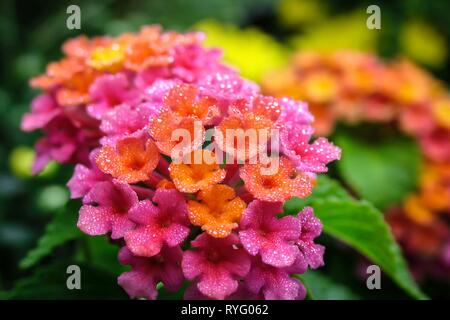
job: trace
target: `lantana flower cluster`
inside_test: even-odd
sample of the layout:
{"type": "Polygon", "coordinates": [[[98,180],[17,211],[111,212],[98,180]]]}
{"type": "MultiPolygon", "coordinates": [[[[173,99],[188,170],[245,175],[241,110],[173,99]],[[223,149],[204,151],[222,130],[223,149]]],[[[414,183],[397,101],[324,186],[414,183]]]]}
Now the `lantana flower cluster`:
{"type": "Polygon", "coordinates": [[[303,299],[307,291],[295,275],[323,265],[324,247],[313,241],[321,233],[322,225],[308,206],[294,216],[282,216],[284,202],[293,197],[306,197],[311,193],[317,173],[327,172],[327,163],[340,158],[340,150],[323,137],[311,142],[313,118],[305,104],[286,98],[276,98],[260,95],[258,86],[240,77],[233,69],[220,63],[220,51],[202,47],[202,34],[166,32],[155,26],[149,26],[134,34],[124,34],[116,38],[103,37],[90,39],[82,37],[67,41],[63,47],[65,58],[49,65],[45,74],[31,80],[31,85],[45,91],[32,102],[31,112],[23,117],[22,128],[28,131],[40,129],[46,134],[37,142],[34,172],[41,170],[50,159],[63,163],[75,163],[74,173],[68,184],[72,198],[83,198],[77,227],[91,236],[106,235],[120,246],[119,261],[132,269],[119,276],[118,282],[131,297],[157,298],[160,283],[169,291],[178,291],[187,280],[186,299],[303,299]],[[259,139],[235,139],[234,133],[255,130],[259,139]],[[189,134],[190,139],[174,135],[175,131],[189,134]],[[259,159],[263,151],[269,162],[259,159]],[[273,163],[276,170],[269,170],[273,163]]]}
{"type": "Polygon", "coordinates": [[[407,60],[397,60],[386,64],[373,55],[351,51],[338,51],[333,53],[324,54],[309,52],[299,52],[288,67],[270,74],[263,82],[263,92],[277,96],[288,95],[308,102],[310,109],[316,120],[313,125],[319,134],[328,135],[332,133],[337,122],[355,124],[364,122],[394,124],[403,132],[415,138],[420,145],[425,161],[419,181],[417,193],[409,195],[401,208],[394,208],[387,217],[393,228],[394,233],[409,253],[427,260],[432,259],[442,269],[450,270],[450,227],[446,221],[450,214],[450,94],[442,83],[420,68],[407,60]]]}

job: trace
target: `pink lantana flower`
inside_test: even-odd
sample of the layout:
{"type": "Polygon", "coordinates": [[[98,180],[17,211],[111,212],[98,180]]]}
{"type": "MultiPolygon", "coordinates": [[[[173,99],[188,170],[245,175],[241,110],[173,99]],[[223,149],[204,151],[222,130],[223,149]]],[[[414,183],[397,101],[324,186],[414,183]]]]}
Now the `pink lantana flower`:
{"type": "Polygon", "coordinates": [[[280,131],[280,143],[282,152],[291,159],[298,170],[304,172],[312,172],[316,173],[325,172],[328,170],[326,166],[329,162],[339,159],[341,153],[340,149],[332,144],[325,138],[320,137],[311,144],[309,143],[314,131],[310,125],[299,125],[291,123],[287,123],[284,128],[280,131]]]}
{"type": "MultiPolygon", "coordinates": [[[[226,66],[217,63],[220,59],[222,55],[222,51],[214,48],[210,49],[206,49],[197,44],[192,44],[190,45],[174,47],[174,58],[173,63],[170,67],[172,76],[180,79],[186,82],[190,83],[198,81],[199,79],[212,72],[222,70],[229,70],[226,66]]],[[[198,36],[203,37],[203,34],[198,36]]]]}
{"type": "Polygon", "coordinates": [[[58,106],[56,101],[52,95],[47,93],[45,93],[40,95],[33,99],[31,106],[31,112],[24,114],[21,125],[22,130],[27,131],[27,132],[42,128],[46,125],[54,118],[61,113],[61,109],[58,106]]]}
{"type": "Polygon", "coordinates": [[[222,109],[222,113],[226,115],[227,109],[229,104],[238,99],[245,99],[250,97],[259,93],[259,87],[254,83],[248,80],[241,78],[234,70],[226,70],[219,72],[215,72],[206,76],[199,81],[200,92],[205,95],[213,97],[218,101],[222,109]]]}
{"type": "Polygon", "coordinates": [[[143,200],[131,208],[128,215],[131,220],[137,224],[136,228],[125,235],[125,240],[128,247],[134,255],[150,257],[159,253],[164,244],[170,247],[178,246],[185,240],[189,233],[186,201],[182,194],[175,189],[157,189],[153,198],[153,202],[149,200],[143,200]]]}
{"type": "Polygon", "coordinates": [[[38,140],[35,146],[36,154],[36,158],[34,161],[32,170],[33,174],[40,172],[48,163],[49,161],[53,159],[61,163],[68,163],[77,151],[77,137],[78,133],[70,121],[63,116],[57,116],[45,126],[44,130],[48,135],[38,140]]]}
{"type": "Polygon", "coordinates": [[[98,182],[110,180],[110,176],[105,174],[96,166],[95,161],[99,150],[93,150],[89,156],[90,163],[89,165],[77,164],[75,167],[74,172],[70,180],[68,181],[67,186],[69,188],[71,197],[72,199],[81,198],[85,196],[98,182]]]}
{"type": "Polygon", "coordinates": [[[245,284],[248,290],[254,294],[262,297],[267,300],[301,300],[305,298],[306,294],[306,289],[300,280],[292,278],[290,274],[302,274],[307,270],[307,266],[304,261],[299,256],[291,266],[283,268],[278,268],[265,264],[258,258],[254,258],[252,262],[251,269],[245,279],[245,284]]]}
{"type": "Polygon", "coordinates": [[[314,117],[309,111],[307,103],[295,100],[287,97],[284,97],[278,100],[281,106],[282,106],[281,113],[278,119],[278,123],[283,126],[289,122],[299,125],[310,125],[314,121],[314,117]]]}
{"type": "Polygon", "coordinates": [[[253,256],[260,254],[263,262],[275,267],[285,267],[293,264],[299,254],[299,250],[295,242],[301,236],[301,226],[300,222],[296,217],[288,216],[281,218],[277,218],[276,214],[283,212],[281,202],[271,203],[258,200],[253,200],[244,212],[240,222],[240,226],[239,237],[244,248],[253,256]]]}
{"type": "Polygon", "coordinates": [[[159,104],[163,102],[164,97],[169,90],[182,83],[179,79],[157,79],[150,85],[144,88],[142,96],[145,102],[155,103],[159,104]]]}
{"type": "Polygon", "coordinates": [[[118,280],[119,285],[126,291],[131,298],[140,298],[142,297],[153,300],[157,298],[157,293],[156,285],[161,281],[164,285],[165,289],[171,292],[175,292],[180,289],[184,279],[180,266],[182,255],[182,250],[178,247],[163,247],[158,255],[149,258],[135,257],[125,245],[119,252],[119,260],[122,264],[131,265],[133,270],[121,274],[118,280]]]}
{"type": "Polygon", "coordinates": [[[311,268],[315,269],[324,265],[323,254],[324,256],[325,247],[321,245],[314,243],[314,239],[320,235],[322,231],[322,224],[318,218],[314,216],[313,209],[310,207],[306,207],[298,214],[298,218],[301,223],[301,234],[299,239],[297,243],[303,255],[304,259],[311,268]]]}
{"type": "Polygon", "coordinates": [[[132,229],[136,224],[128,218],[128,212],[134,205],[138,203],[138,199],[137,195],[129,185],[117,180],[98,182],[83,199],[83,205],[80,210],[79,219],[77,225],[82,231],[90,235],[102,235],[111,232],[111,239],[117,239],[122,238],[126,232],[132,229]]]}
{"type": "Polygon", "coordinates": [[[102,115],[112,108],[126,101],[135,94],[129,93],[130,82],[125,73],[118,73],[116,74],[110,74],[104,75],[96,79],[94,83],[91,86],[89,92],[92,102],[87,107],[88,114],[94,118],[101,119],[102,115]]]}
{"type": "Polygon", "coordinates": [[[183,272],[186,278],[190,280],[196,280],[198,290],[204,295],[210,298],[217,299],[223,299],[235,292],[238,288],[238,278],[243,277],[248,273],[250,266],[250,260],[245,250],[238,247],[239,241],[238,237],[232,234],[226,238],[213,238],[204,233],[191,242],[193,250],[184,251],[182,265],[183,272]]]}
{"type": "Polygon", "coordinates": [[[145,130],[147,125],[150,123],[151,119],[157,115],[161,106],[154,103],[141,103],[134,105],[124,103],[109,111],[103,116],[100,127],[101,131],[106,135],[100,139],[100,144],[114,144],[119,140],[127,136],[140,136],[145,130]]]}

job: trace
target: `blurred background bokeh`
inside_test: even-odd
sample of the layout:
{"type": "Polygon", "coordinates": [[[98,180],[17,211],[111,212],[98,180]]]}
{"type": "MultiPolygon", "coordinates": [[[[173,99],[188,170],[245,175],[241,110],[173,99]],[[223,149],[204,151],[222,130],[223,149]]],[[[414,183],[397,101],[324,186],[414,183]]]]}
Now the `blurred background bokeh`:
{"type": "MultiPolygon", "coordinates": [[[[62,263],[75,257],[76,261],[98,271],[90,273],[100,284],[87,290],[94,297],[126,297],[115,285],[115,272],[119,267],[115,261],[116,249],[104,239],[90,239],[73,234],[77,232],[71,229],[53,245],[52,239],[39,239],[50,223],[75,225],[75,216],[79,203],[70,200],[65,184],[70,177],[72,168],[51,163],[42,173],[35,177],[30,174],[33,157],[33,144],[39,134],[26,134],[20,131],[20,121],[35,93],[28,85],[29,78],[43,72],[47,63],[61,56],[60,47],[64,40],[79,34],[94,35],[104,34],[115,35],[125,31],[136,31],[144,24],[160,24],[167,28],[183,31],[192,29],[205,31],[208,37],[205,44],[225,48],[224,60],[240,69],[243,75],[259,83],[269,71],[283,67],[293,51],[304,49],[327,52],[343,48],[375,53],[386,59],[407,57],[447,83],[449,79],[450,2],[445,0],[428,1],[422,0],[398,1],[280,0],[222,0],[80,1],[24,1],[2,0],[0,4],[1,70],[0,89],[0,296],[15,287],[26,288],[16,293],[16,297],[55,296],[53,289],[37,289],[32,274],[41,272],[41,277],[49,282],[53,263],[62,263]],[[366,26],[366,7],[374,3],[381,7],[381,30],[368,30],[366,26]],[[81,30],[66,29],[67,6],[75,3],[81,7],[81,30]],[[47,252],[26,253],[39,241],[48,241],[47,252]],[[68,219],[54,219],[63,213],[67,213],[68,219]],[[39,260],[41,268],[28,268],[39,260]]],[[[433,283],[425,283],[432,295],[442,297],[448,294],[448,287],[433,283]]],[[[327,261],[342,261],[347,253],[335,257],[330,253],[327,261]]],[[[343,265],[333,273],[345,272],[347,267],[343,265]]],[[[383,297],[397,296],[395,289],[383,297]]],[[[347,276],[342,276],[340,281],[347,281],[347,276]]],[[[359,263],[356,258],[355,270],[359,263]]]]}

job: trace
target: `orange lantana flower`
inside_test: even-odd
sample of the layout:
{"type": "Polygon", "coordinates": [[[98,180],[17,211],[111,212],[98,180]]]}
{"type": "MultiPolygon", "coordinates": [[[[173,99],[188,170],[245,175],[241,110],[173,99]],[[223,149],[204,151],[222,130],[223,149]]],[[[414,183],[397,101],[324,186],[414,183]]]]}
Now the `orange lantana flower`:
{"type": "Polygon", "coordinates": [[[110,44],[113,40],[112,38],[103,36],[91,38],[82,35],[68,40],[63,44],[62,49],[66,56],[68,57],[81,59],[83,60],[89,57],[92,51],[96,48],[106,46],[110,44]]]}
{"type": "Polygon", "coordinates": [[[128,43],[125,50],[125,67],[134,71],[139,71],[149,67],[165,66],[172,62],[172,58],[168,50],[169,48],[169,44],[162,40],[161,28],[157,26],[149,26],[142,29],[138,35],[129,36],[127,39],[128,43]]]}
{"type": "Polygon", "coordinates": [[[199,226],[207,233],[211,236],[217,238],[223,238],[228,236],[233,229],[237,227],[241,216],[246,207],[245,201],[236,196],[234,189],[226,185],[215,185],[199,192],[197,197],[197,201],[190,200],[188,203],[188,215],[192,224],[199,226]]]}
{"type": "Polygon", "coordinates": [[[157,184],[156,189],[176,189],[176,188],[172,181],[170,181],[166,179],[161,179],[157,184]]]}
{"type": "Polygon", "coordinates": [[[197,150],[186,156],[181,163],[171,163],[169,168],[171,177],[177,189],[183,192],[193,193],[207,188],[222,181],[226,175],[226,171],[220,168],[220,166],[217,161],[211,161],[215,159],[215,154],[208,150],[202,149],[204,150],[197,150]]]}
{"type": "Polygon", "coordinates": [[[215,138],[219,147],[224,151],[232,156],[239,161],[243,161],[254,158],[258,153],[263,152],[272,133],[272,129],[274,124],[274,112],[267,111],[267,115],[260,109],[250,111],[244,108],[239,108],[228,117],[224,118],[220,124],[216,128],[215,138]]]}
{"type": "Polygon", "coordinates": [[[46,74],[31,79],[30,83],[32,87],[48,90],[59,85],[63,86],[57,92],[57,99],[58,103],[64,106],[73,106],[86,103],[89,101],[89,88],[99,74],[97,71],[85,65],[80,59],[70,57],[51,64],[47,67],[46,74]]]}
{"type": "Polygon", "coordinates": [[[158,149],[164,154],[170,156],[172,155],[172,151],[176,151],[176,156],[183,156],[188,154],[194,150],[201,148],[202,145],[205,139],[205,129],[198,119],[190,117],[180,117],[175,115],[168,111],[162,111],[158,118],[153,118],[149,128],[149,134],[155,139],[158,149]],[[176,129],[180,129],[177,133],[176,129]],[[177,149],[173,150],[175,146],[177,149]]]}
{"type": "Polygon", "coordinates": [[[280,157],[279,160],[278,168],[274,167],[270,171],[268,166],[261,163],[255,164],[245,164],[240,170],[240,175],[244,182],[246,188],[255,198],[270,202],[283,202],[294,196],[303,198],[311,194],[314,179],[302,172],[298,172],[291,161],[285,157],[280,157]]]}
{"type": "Polygon", "coordinates": [[[120,44],[116,42],[104,47],[100,47],[96,48],[92,51],[91,55],[87,62],[89,66],[97,70],[103,71],[116,72],[121,68],[124,62],[125,56],[125,51],[124,47],[120,44]]]}
{"type": "Polygon", "coordinates": [[[100,151],[96,159],[97,166],[104,172],[109,174],[118,179],[128,183],[136,183],[136,182],[148,180],[159,161],[159,154],[157,149],[152,140],[148,139],[146,142],[142,139],[129,137],[121,140],[114,146],[104,146],[100,151]]]}
{"type": "Polygon", "coordinates": [[[204,97],[197,99],[198,91],[199,93],[198,87],[186,84],[176,86],[169,91],[164,98],[164,105],[175,114],[181,117],[193,117],[201,120],[203,124],[210,124],[213,118],[219,115],[219,109],[216,100],[210,97],[204,97]]]}
{"type": "Polygon", "coordinates": [[[42,75],[35,77],[30,80],[30,84],[33,88],[37,88],[45,90],[48,90],[57,85],[64,83],[72,78],[74,74],[82,72],[84,70],[84,66],[83,62],[79,59],[73,58],[66,58],[56,62],[50,63],[46,69],[46,73],[42,75]]]}
{"type": "Polygon", "coordinates": [[[243,116],[246,114],[251,113],[256,117],[268,119],[274,122],[278,119],[281,113],[282,108],[280,104],[278,99],[270,96],[259,95],[254,97],[249,101],[245,99],[238,100],[230,107],[230,111],[231,115],[238,116],[243,116]]]}
{"type": "Polygon", "coordinates": [[[44,75],[37,76],[29,81],[32,87],[48,90],[61,84],[61,89],[57,90],[57,102],[64,106],[73,106],[89,102],[89,87],[98,76],[102,74],[99,71],[107,70],[98,68],[95,71],[87,62],[92,53],[102,48],[107,47],[113,42],[109,37],[100,37],[89,39],[83,36],[81,36],[64,43],[63,50],[67,57],[59,61],[49,64],[44,75]]]}
{"type": "Polygon", "coordinates": [[[88,103],[90,99],[89,93],[89,89],[91,85],[100,74],[100,73],[95,70],[91,68],[87,68],[82,71],[76,73],[64,83],[64,87],[57,91],[57,99],[58,103],[64,106],[74,106],[88,103]]]}

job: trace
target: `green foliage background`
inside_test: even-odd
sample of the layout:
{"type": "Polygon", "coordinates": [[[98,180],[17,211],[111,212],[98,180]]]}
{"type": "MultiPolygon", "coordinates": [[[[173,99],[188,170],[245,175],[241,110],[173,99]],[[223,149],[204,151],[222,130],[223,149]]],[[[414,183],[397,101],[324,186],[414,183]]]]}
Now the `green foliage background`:
{"type": "MultiPolygon", "coordinates": [[[[256,26],[285,44],[296,35],[309,34],[312,18],[298,25],[281,21],[279,11],[281,0],[237,0],[65,1],[24,1],[2,0],[0,4],[0,269],[0,298],[127,298],[116,284],[116,276],[125,269],[116,262],[117,248],[104,238],[90,238],[81,234],[74,226],[79,205],[78,201],[69,201],[65,184],[72,173],[70,167],[53,164],[37,177],[30,177],[29,167],[33,155],[31,147],[40,133],[26,134],[19,130],[20,120],[35,93],[26,85],[29,78],[42,72],[48,62],[60,57],[60,46],[65,39],[80,34],[116,34],[137,29],[144,24],[159,23],[168,28],[186,30],[202,19],[211,19],[243,27],[256,26]],[[66,266],[79,263],[83,271],[83,289],[79,293],[65,288],[66,266]],[[65,26],[67,16],[66,9],[69,4],[79,4],[82,14],[82,30],[68,30],[65,26]]],[[[356,201],[341,188],[326,180],[322,183],[333,190],[318,189],[319,196],[304,201],[294,200],[287,205],[286,212],[294,213],[305,204],[312,205],[326,224],[325,233],[319,241],[327,245],[326,267],[319,271],[302,276],[312,299],[339,299],[424,297],[405,271],[404,262],[377,208],[383,209],[390,203],[400,201],[406,192],[414,188],[414,177],[420,164],[414,143],[401,137],[393,141],[368,139],[361,141],[348,138],[345,128],[334,137],[336,142],[349,151],[341,163],[331,169],[332,176],[343,178],[356,194],[372,202],[356,201]],[[383,291],[370,291],[366,289],[365,282],[356,272],[361,261],[358,251],[380,264],[389,277],[383,277],[383,291]],[[353,226],[342,222],[360,218],[360,227],[367,231],[360,234],[351,230],[353,226]],[[343,216],[340,223],[326,212],[334,212],[340,205],[343,216]],[[371,179],[370,172],[381,172],[372,187],[363,182],[371,179]],[[389,182],[396,192],[379,193],[389,182]],[[365,167],[361,168],[361,161],[374,170],[369,172],[365,167]],[[335,242],[334,237],[339,238],[342,242],[335,242]]],[[[450,3],[446,1],[411,0],[407,1],[377,1],[382,8],[383,24],[376,46],[378,53],[385,57],[392,57],[404,52],[420,62],[424,60],[413,53],[428,48],[427,37],[417,42],[413,36],[404,36],[403,27],[415,20],[437,32],[444,49],[439,61],[425,59],[425,66],[442,79],[449,81],[449,60],[446,52],[450,35],[450,3]]],[[[331,17],[359,10],[364,13],[366,8],[372,1],[325,1],[319,1],[319,7],[331,17]]],[[[448,295],[449,284],[438,284],[432,282],[421,284],[430,297],[444,297],[448,295]]],[[[161,289],[161,297],[174,298],[161,289]]]]}

